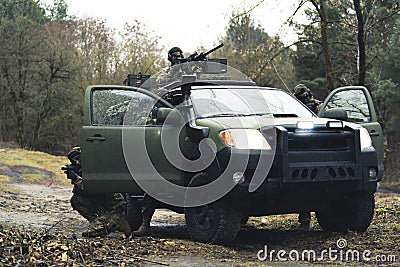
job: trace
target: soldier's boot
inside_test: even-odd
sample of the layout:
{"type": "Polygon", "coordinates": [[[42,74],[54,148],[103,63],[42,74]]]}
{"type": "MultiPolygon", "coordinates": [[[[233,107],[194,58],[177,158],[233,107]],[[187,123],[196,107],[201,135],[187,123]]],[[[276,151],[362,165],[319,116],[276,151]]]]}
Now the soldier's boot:
{"type": "Polygon", "coordinates": [[[109,233],[116,231],[120,231],[124,233],[125,237],[130,237],[131,233],[132,233],[130,225],[124,214],[114,213],[109,215],[107,219],[106,228],[109,233]]]}
{"type": "Polygon", "coordinates": [[[90,223],[90,224],[87,231],[82,232],[82,236],[85,237],[101,237],[105,236],[110,232],[107,230],[106,223],[106,219],[103,217],[99,217],[90,223]]]}
{"type": "Polygon", "coordinates": [[[299,228],[303,229],[305,230],[310,228],[311,215],[310,212],[306,211],[308,212],[300,212],[299,215],[298,220],[300,224],[299,228]]]}
{"type": "Polygon", "coordinates": [[[102,228],[90,229],[86,231],[82,232],[82,237],[91,237],[89,238],[98,237],[103,237],[107,235],[108,233],[105,227],[100,227],[102,228]]]}
{"type": "Polygon", "coordinates": [[[146,206],[148,207],[144,207],[142,212],[143,218],[143,220],[141,225],[137,231],[132,232],[132,235],[137,236],[143,236],[147,235],[151,233],[151,229],[150,225],[151,219],[155,211],[155,208],[152,206],[146,206]]]}
{"type": "Polygon", "coordinates": [[[129,238],[131,236],[132,232],[130,225],[126,217],[124,216],[122,216],[122,218],[119,223],[118,230],[119,231],[123,232],[126,238],[129,238]]]}

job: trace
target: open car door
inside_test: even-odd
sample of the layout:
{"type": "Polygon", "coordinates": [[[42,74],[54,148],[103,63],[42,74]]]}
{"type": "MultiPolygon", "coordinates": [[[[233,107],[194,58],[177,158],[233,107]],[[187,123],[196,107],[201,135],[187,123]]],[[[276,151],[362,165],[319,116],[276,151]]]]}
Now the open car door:
{"type": "MultiPolygon", "coordinates": [[[[146,147],[146,152],[151,161],[162,176],[167,177],[171,181],[181,181],[181,171],[171,165],[163,153],[160,134],[163,124],[158,122],[154,115],[161,107],[171,107],[169,104],[147,90],[133,87],[121,86],[106,86],[91,86],[86,89],[84,120],[84,125],[81,131],[82,165],[82,172],[84,189],[93,192],[127,192],[140,195],[143,191],[136,182],[133,175],[127,165],[125,156],[123,144],[123,129],[133,138],[125,143],[143,143],[146,147]],[[129,108],[129,123],[125,126],[125,114],[129,108]]],[[[153,173],[143,173],[140,179],[153,179],[153,173]]]]}
{"type": "Polygon", "coordinates": [[[333,109],[342,109],[347,113],[347,117],[346,121],[359,124],[368,130],[374,147],[376,149],[378,157],[378,180],[382,179],[384,167],[383,161],[384,157],[384,138],[381,126],[377,120],[376,112],[373,103],[371,96],[367,89],[362,86],[349,86],[345,87],[341,87],[334,90],[329,94],[322,105],[318,114],[321,117],[327,117],[327,111],[333,109]]]}

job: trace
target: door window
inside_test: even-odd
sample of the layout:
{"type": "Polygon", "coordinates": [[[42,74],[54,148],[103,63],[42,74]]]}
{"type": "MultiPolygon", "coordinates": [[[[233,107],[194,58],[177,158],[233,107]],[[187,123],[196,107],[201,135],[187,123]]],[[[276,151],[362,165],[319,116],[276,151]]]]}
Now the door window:
{"type": "Polygon", "coordinates": [[[371,120],[370,110],[368,104],[367,98],[362,90],[348,90],[344,91],[340,91],[335,94],[328,102],[325,108],[327,110],[333,108],[341,108],[346,110],[348,118],[347,121],[352,122],[359,123],[363,123],[370,122],[371,120]]]}
{"type": "Polygon", "coordinates": [[[154,124],[153,111],[152,113],[155,101],[152,97],[140,92],[128,90],[108,90],[93,90],[92,95],[91,107],[92,119],[92,125],[104,125],[117,126],[125,124],[140,126],[150,125],[154,124]]]}

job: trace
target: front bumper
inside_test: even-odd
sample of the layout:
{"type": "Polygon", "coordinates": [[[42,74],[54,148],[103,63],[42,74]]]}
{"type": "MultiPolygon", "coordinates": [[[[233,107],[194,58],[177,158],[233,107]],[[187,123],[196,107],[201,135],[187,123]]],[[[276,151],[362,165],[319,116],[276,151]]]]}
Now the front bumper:
{"type": "Polygon", "coordinates": [[[273,213],[288,212],[292,210],[317,209],[319,204],[323,205],[327,202],[345,198],[359,192],[374,193],[377,187],[377,177],[370,177],[369,173],[370,169],[378,170],[377,154],[373,148],[362,152],[359,145],[359,132],[350,130],[348,140],[352,143],[347,149],[333,150],[289,150],[289,133],[284,127],[277,127],[276,146],[273,157],[269,153],[272,151],[248,150],[241,150],[226,147],[217,153],[217,158],[220,172],[224,172],[227,168],[231,169],[227,175],[243,171],[245,179],[243,183],[236,185],[226,197],[237,205],[246,207],[263,206],[259,209],[273,213]],[[237,169],[227,164],[233,158],[238,162],[247,162],[237,169]],[[271,166],[266,173],[257,171],[266,164],[271,166]],[[265,161],[272,160],[272,164],[265,161]]]}

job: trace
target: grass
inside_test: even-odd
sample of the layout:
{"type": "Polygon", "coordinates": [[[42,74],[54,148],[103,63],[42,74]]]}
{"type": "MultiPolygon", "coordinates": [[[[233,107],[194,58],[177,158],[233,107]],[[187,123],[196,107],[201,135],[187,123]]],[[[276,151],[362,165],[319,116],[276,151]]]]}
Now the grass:
{"type": "MultiPolygon", "coordinates": [[[[26,166],[43,170],[49,172],[54,173],[54,178],[49,182],[62,185],[69,185],[69,181],[66,179],[65,174],[60,170],[61,166],[69,163],[68,159],[63,156],[56,156],[48,154],[43,152],[35,151],[30,151],[21,149],[9,148],[0,148],[0,164],[5,165],[12,169],[19,166],[26,166]]],[[[24,173],[20,176],[21,182],[34,183],[43,183],[43,174],[31,173],[27,172],[29,173],[24,173]]]]}
{"type": "Polygon", "coordinates": [[[0,175],[0,190],[8,190],[9,188],[8,184],[11,180],[12,179],[8,176],[4,175],[0,175]]]}

